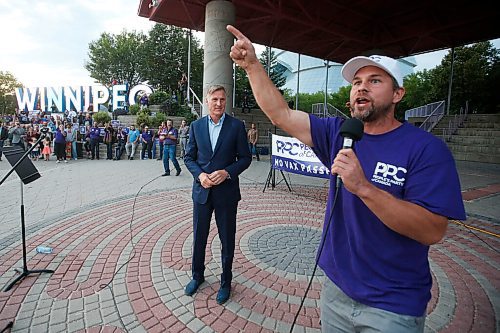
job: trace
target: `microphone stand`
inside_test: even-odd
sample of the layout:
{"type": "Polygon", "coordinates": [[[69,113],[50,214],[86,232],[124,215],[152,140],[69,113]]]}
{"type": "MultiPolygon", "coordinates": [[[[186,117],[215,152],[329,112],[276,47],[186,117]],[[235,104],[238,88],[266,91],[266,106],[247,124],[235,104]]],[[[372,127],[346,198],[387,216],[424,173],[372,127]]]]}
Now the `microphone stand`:
{"type": "MultiPolygon", "coordinates": [[[[54,270],[44,269],[34,270],[30,270],[27,268],[26,249],[25,216],[24,212],[23,187],[23,183],[21,178],[21,208],[20,206],[21,214],[21,228],[22,236],[23,264],[22,271],[18,277],[17,277],[6,286],[3,291],[6,292],[10,290],[17,282],[30,274],[43,273],[54,273],[54,270]]],[[[13,166],[10,171],[6,174],[0,182],[0,187],[9,176],[28,155],[40,141],[44,138],[46,133],[42,132],[35,144],[31,146],[13,166]]],[[[12,324],[10,322],[7,327],[12,324]]]]}

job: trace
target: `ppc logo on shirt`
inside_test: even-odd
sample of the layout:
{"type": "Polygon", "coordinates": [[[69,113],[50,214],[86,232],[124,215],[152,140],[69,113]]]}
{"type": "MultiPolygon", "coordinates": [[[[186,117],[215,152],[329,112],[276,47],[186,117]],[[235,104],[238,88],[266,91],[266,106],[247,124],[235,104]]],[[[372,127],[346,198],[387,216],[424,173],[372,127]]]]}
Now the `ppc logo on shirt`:
{"type": "Polygon", "coordinates": [[[406,168],[396,166],[386,163],[381,162],[377,162],[371,181],[389,186],[389,187],[393,185],[399,186],[403,186],[405,181],[405,175],[407,172],[406,168]]]}

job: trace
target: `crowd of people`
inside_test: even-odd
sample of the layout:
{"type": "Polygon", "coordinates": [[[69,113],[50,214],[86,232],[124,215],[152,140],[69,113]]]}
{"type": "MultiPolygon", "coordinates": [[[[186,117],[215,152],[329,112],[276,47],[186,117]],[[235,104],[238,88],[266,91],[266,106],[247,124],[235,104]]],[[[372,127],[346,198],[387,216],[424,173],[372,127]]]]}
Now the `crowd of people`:
{"type": "Polygon", "coordinates": [[[166,176],[168,172],[169,160],[173,162],[178,174],[180,174],[180,168],[176,158],[178,145],[180,150],[180,158],[184,157],[189,136],[189,127],[184,119],[178,128],[174,128],[172,120],[165,121],[156,129],[150,129],[148,125],[142,124],[137,128],[133,125],[128,127],[122,126],[117,122],[98,124],[92,117],[92,112],[87,112],[56,114],[45,116],[28,117],[24,111],[14,113],[12,116],[6,116],[0,119],[0,162],[2,158],[3,145],[16,146],[26,151],[33,146],[30,156],[33,161],[42,160],[47,161],[54,160],[58,163],[83,158],[100,160],[99,152],[101,143],[106,146],[106,160],[121,160],[125,151],[128,160],[134,160],[137,148],[141,147],[140,159],[145,160],[150,159],[163,160],[166,176]]]}

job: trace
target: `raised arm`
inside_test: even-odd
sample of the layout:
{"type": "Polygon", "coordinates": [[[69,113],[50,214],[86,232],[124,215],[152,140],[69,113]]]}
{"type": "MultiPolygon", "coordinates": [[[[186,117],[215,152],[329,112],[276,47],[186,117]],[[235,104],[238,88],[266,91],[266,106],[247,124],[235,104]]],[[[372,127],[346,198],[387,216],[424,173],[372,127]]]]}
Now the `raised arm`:
{"type": "Polygon", "coordinates": [[[269,78],[264,68],[258,60],[253,46],[250,40],[237,29],[229,24],[226,29],[234,35],[237,40],[231,49],[230,56],[235,63],[243,69],[247,73],[252,90],[258,104],[262,110],[271,121],[272,123],[309,146],[313,147],[309,117],[307,113],[301,111],[291,110],[282,95],[269,78]]]}

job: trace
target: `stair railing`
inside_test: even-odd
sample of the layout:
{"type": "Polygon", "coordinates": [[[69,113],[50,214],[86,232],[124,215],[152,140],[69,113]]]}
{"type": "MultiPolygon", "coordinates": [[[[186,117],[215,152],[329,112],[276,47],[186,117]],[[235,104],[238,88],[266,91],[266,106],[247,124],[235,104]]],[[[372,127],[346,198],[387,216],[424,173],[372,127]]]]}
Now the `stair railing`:
{"type": "Polygon", "coordinates": [[[427,117],[436,112],[436,109],[440,108],[444,108],[444,100],[440,101],[431,103],[415,108],[405,111],[405,119],[407,122],[409,118],[416,117],[427,117]]]}
{"type": "Polygon", "coordinates": [[[319,118],[332,117],[340,117],[345,119],[349,118],[351,118],[346,115],[340,110],[334,106],[328,103],[326,109],[324,103],[317,103],[312,105],[312,114],[318,116],[319,118]]]}
{"type": "MultiPolygon", "coordinates": [[[[443,117],[445,113],[445,105],[444,101],[440,101],[426,105],[422,107],[416,108],[422,111],[419,116],[422,117],[424,113],[428,117],[424,121],[419,127],[427,131],[427,132],[431,132],[432,130],[443,117]]],[[[408,112],[414,109],[405,112],[405,119],[408,112]]]]}
{"type": "Polygon", "coordinates": [[[188,104],[191,110],[191,113],[195,115],[197,118],[201,118],[202,114],[203,104],[199,98],[191,87],[189,87],[191,94],[194,98],[192,103],[188,104]]]}
{"type": "Polygon", "coordinates": [[[448,143],[451,139],[452,135],[456,134],[458,130],[458,128],[463,127],[464,123],[467,118],[468,112],[468,101],[466,101],[465,107],[461,107],[458,114],[455,114],[449,121],[448,126],[447,128],[443,128],[443,140],[447,141],[448,143]]]}

